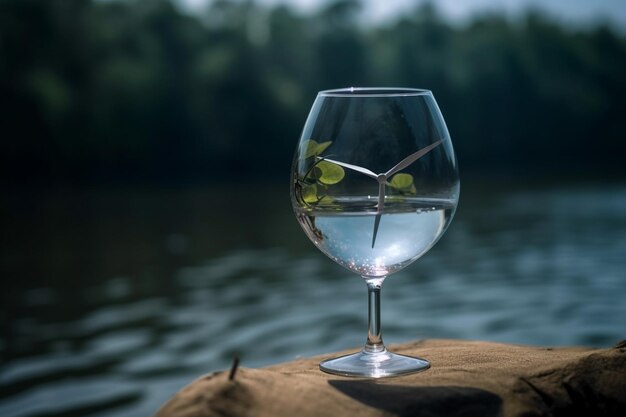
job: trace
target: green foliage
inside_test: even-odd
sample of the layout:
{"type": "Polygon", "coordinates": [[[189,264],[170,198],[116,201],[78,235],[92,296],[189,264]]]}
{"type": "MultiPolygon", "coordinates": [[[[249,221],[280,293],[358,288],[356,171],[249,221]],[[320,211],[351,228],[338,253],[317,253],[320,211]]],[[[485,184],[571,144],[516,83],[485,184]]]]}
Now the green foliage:
{"type": "Polygon", "coordinates": [[[304,141],[302,145],[301,145],[304,150],[304,158],[309,158],[309,157],[321,155],[321,153],[325,151],[332,143],[332,141],[328,141],[320,143],[316,141],[311,139],[311,140],[304,141]]]}
{"type": "MultiPolygon", "coordinates": [[[[0,5],[0,109],[3,141],[0,162],[3,176],[13,182],[34,179],[82,181],[249,179],[263,172],[264,179],[281,178],[289,169],[293,148],[317,90],[358,85],[397,85],[432,89],[445,116],[463,172],[502,174],[554,172],[583,175],[592,172],[624,174],[623,156],[626,152],[626,38],[604,25],[582,31],[563,27],[536,13],[514,22],[495,15],[481,16],[462,28],[445,23],[432,5],[420,6],[383,26],[361,26],[358,17],[359,1],[346,0],[330,3],[312,15],[301,15],[284,6],[270,8],[251,2],[212,1],[203,14],[187,16],[167,0],[142,1],[50,0],[1,0],[0,5]]],[[[341,177],[337,169],[316,161],[316,196],[341,177]]],[[[308,143],[305,156],[323,155],[330,142],[308,143]]],[[[389,182],[400,193],[411,192],[402,177],[389,182]]]]}
{"type": "Polygon", "coordinates": [[[328,141],[320,143],[312,139],[301,142],[299,153],[299,157],[302,161],[309,163],[310,167],[305,175],[296,177],[297,187],[295,188],[300,190],[300,201],[306,205],[317,204],[327,204],[332,203],[332,198],[327,195],[328,187],[338,183],[344,178],[345,172],[343,168],[338,165],[325,160],[321,155],[326,149],[332,145],[332,141],[328,141]]]}
{"type": "Polygon", "coordinates": [[[309,184],[305,183],[302,187],[302,199],[305,203],[310,204],[318,202],[319,200],[317,193],[317,185],[313,183],[314,184],[309,184]]]}
{"type": "Polygon", "coordinates": [[[320,160],[315,166],[314,170],[315,174],[314,175],[317,180],[323,184],[327,185],[331,185],[336,184],[344,178],[345,174],[344,170],[341,166],[324,160],[320,160]]]}
{"type": "Polygon", "coordinates": [[[389,185],[398,191],[403,194],[416,194],[416,188],[414,184],[414,179],[411,174],[403,173],[398,173],[391,178],[389,185]]]}

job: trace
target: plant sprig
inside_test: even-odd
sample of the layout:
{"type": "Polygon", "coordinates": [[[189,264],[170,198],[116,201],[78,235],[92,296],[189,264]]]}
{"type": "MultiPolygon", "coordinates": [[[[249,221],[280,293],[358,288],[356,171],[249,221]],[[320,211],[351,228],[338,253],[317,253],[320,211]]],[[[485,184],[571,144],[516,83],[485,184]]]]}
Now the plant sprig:
{"type": "MultiPolygon", "coordinates": [[[[296,188],[298,191],[298,198],[305,205],[324,203],[332,203],[333,199],[328,194],[328,190],[330,186],[337,184],[343,180],[345,176],[345,172],[344,168],[332,162],[325,160],[321,154],[325,151],[332,145],[333,141],[318,142],[312,138],[303,142],[299,151],[299,158],[304,159],[314,158],[313,162],[305,175],[296,177],[296,188]]],[[[386,184],[401,195],[416,195],[416,190],[413,175],[406,173],[397,173],[389,179],[386,184]]]]}

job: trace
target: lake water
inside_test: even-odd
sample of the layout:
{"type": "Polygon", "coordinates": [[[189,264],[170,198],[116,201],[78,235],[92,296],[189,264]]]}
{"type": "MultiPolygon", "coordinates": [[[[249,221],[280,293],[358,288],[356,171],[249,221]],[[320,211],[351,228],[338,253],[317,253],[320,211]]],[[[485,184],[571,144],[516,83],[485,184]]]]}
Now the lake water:
{"type": "MultiPolygon", "coordinates": [[[[291,212],[287,188],[233,186],[174,189],[98,189],[39,191],[9,191],[0,208],[2,231],[2,273],[0,358],[0,415],[4,417],[83,416],[148,416],[180,388],[202,373],[229,368],[233,356],[240,355],[243,367],[255,367],[361,345],[366,335],[366,288],[361,279],[327,259],[307,240],[291,212]]],[[[446,235],[429,253],[405,270],[390,277],[383,287],[383,334],[388,344],[420,338],[457,338],[544,345],[581,345],[607,347],[626,337],[626,184],[513,185],[476,183],[463,185],[460,208],[446,235]]]]}

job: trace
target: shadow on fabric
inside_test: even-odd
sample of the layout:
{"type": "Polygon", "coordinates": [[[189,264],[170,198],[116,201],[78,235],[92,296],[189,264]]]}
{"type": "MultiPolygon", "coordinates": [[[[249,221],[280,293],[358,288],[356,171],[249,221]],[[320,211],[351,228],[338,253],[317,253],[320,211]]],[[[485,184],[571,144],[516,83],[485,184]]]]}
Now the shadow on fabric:
{"type": "Polygon", "coordinates": [[[417,387],[383,384],[373,381],[360,381],[332,380],[328,383],[344,394],[364,404],[395,414],[400,417],[417,416],[423,417],[436,416],[471,416],[494,417],[501,415],[502,399],[497,395],[488,391],[476,388],[449,386],[417,387]]]}

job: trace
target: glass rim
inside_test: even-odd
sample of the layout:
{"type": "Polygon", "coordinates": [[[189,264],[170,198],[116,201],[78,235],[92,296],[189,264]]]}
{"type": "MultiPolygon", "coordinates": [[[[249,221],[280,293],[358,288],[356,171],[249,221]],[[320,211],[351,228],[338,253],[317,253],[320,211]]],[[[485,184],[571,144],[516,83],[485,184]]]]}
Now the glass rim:
{"type": "Polygon", "coordinates": [[[324,90],[318,92],[318,96],[335,97],[394,97],[409,96],[432,95],[431,90],[423,89],[399,87],[349,87],[347,88],[324,90]]]}

